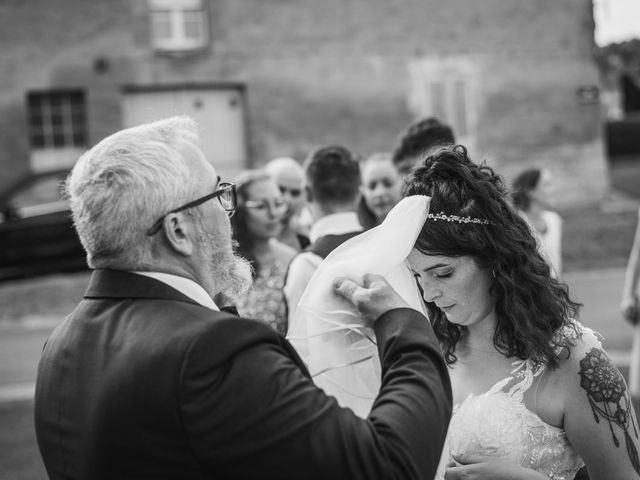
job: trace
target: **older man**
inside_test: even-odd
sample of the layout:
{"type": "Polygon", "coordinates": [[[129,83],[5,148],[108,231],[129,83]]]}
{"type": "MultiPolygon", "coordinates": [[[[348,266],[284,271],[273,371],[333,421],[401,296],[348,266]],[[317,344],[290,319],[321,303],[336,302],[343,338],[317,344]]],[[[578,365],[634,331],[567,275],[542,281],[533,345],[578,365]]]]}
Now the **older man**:
{"type": "Polygon", "coordinates": [[[38,369],[35,404],[36,435],[47,472],[52,479],[180,479],[191,478],[278,479],[431,478],[434,474],[446,432],[451,406],[448,374],[431,327],[422,315],[409,308],[381,277],[366,276],[362,286],[344,278],[336,281],[336,291],[355,304],[366,321],[374,322],[383,371],[381,391],[368,419],[360,419],[314,386],[304,365],[286,340],[264,324],[219,311],[212,298],[222,291],[231,296],[242,294],[250,277],[246,263],[233,254],[229,217],[235,209],[235,186],[221,181],[199,147],[196,124],[186,117],[176,117],[114,133],[81,156],[67,183],[75,224],[94,272],[83,300],[46,342],[38,369]]]}
{"type": "Polygon", "coordinates": [[[265,165],[265,169],[277,184],[288,205],[287,211],[282,221],[283,227],[278,239],[284,243],[298,250],[306,247],[309,243],[308,234],[309,226],[305,219],[308,215],[305,210],[306,204],[303,188],[304,184],[304,169],[295,159],[288,157],[279,157],[271,160],[265,165]]]}

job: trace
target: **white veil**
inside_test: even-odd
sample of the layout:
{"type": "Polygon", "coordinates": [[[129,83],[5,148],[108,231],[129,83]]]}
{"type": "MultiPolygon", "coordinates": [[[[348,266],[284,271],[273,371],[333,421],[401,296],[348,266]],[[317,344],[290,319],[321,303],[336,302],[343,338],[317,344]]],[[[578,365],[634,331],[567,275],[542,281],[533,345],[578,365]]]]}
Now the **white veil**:
{"type": "Polygon", "coordinates": [[[351,408],[358,416],[366,417],[379,390],[381,374],[379,358],[373,330],[363,325],[355,308],[345,300],[334,293],[332,285],[334,278],[342,275],[359,283],[366,272],[383,275],[390,284],[411,307],[426,314],[423,302],[415,280],[405,261],[410,252],[427,217],[430,198],[426,196],[411,196],[403,199],[391,210],[382,224],[348,240],[332,252],[320,265],[314,274],[299,302],[295,318],[290,327],[288,338],[306,362],[316,384],[335,397],[342,406],[351,408]]]}

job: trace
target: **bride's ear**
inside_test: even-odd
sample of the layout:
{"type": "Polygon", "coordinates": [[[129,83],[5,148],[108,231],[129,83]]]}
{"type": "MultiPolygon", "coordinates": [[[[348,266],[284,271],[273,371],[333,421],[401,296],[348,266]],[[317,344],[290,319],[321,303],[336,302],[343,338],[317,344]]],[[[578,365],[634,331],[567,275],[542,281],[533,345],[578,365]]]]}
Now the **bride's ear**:
{"type": "Polygon", "coordinates": [[[306,200],[309,204],[310,203],[313,201],[313,193],[310,187],[309,186],[305,186],[304,188],[306,200]]]}

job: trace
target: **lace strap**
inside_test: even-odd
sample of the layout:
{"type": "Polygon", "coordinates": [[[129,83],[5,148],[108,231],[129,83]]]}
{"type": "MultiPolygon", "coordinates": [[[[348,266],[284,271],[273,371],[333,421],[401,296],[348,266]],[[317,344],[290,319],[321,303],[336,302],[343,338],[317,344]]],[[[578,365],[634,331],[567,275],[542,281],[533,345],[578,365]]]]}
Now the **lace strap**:
{"type": "Polygon", "coordinates": [[[508,385],[516,379],[516,382],[510,387],[506,393],[517,401],[522,403],[524,398],[524,394],[531,386],[535,377],[539,376],[545,369],[544,365],[539,365],[530,360],[518,360],[513,362],[514,368],[511,372],[511,375],[497,382],[487,393],[493,394],[503,390],[508,385]]]}
{"type": "MultiPolygon", "coordinates": [[[[506,377],[495,384],[487,393],[496,393],[503,390],[511,382],[516,382],[505,392],[510,396],[519,402],[523,402],[525,393],[532,385],[535,378],[540,376],[546,369],[546,365],[541,362],[537,362],[530,359],[525,360],[518,360],[512,363],[514,367],[511,372],[511,376],[506,377]]],[[[580,337],[585,333],[592,333],[597,339],[602,338],[598,333],[576,321],[572,321],[570,325],[566,325],[555,334],[559,338],[564,337],[572,340],[580,337]]],[[[559,354],[563,347],[558,347],[555,352],[559,354]]]]}

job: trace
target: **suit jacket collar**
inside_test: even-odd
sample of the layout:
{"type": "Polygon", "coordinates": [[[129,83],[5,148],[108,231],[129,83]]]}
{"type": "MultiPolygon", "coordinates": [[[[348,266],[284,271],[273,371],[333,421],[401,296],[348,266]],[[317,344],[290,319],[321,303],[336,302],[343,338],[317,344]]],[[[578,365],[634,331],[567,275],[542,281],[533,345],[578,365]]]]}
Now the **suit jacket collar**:
{"type": "Polygon", "coordinates": [[[135,274],[130,272],[106,269],[96,269],[92,273],[84,298],[130,298],[161,299],[181,301],[197,305],[200,305],[194,300],[166,284],[150,277],[135,274]]]}

